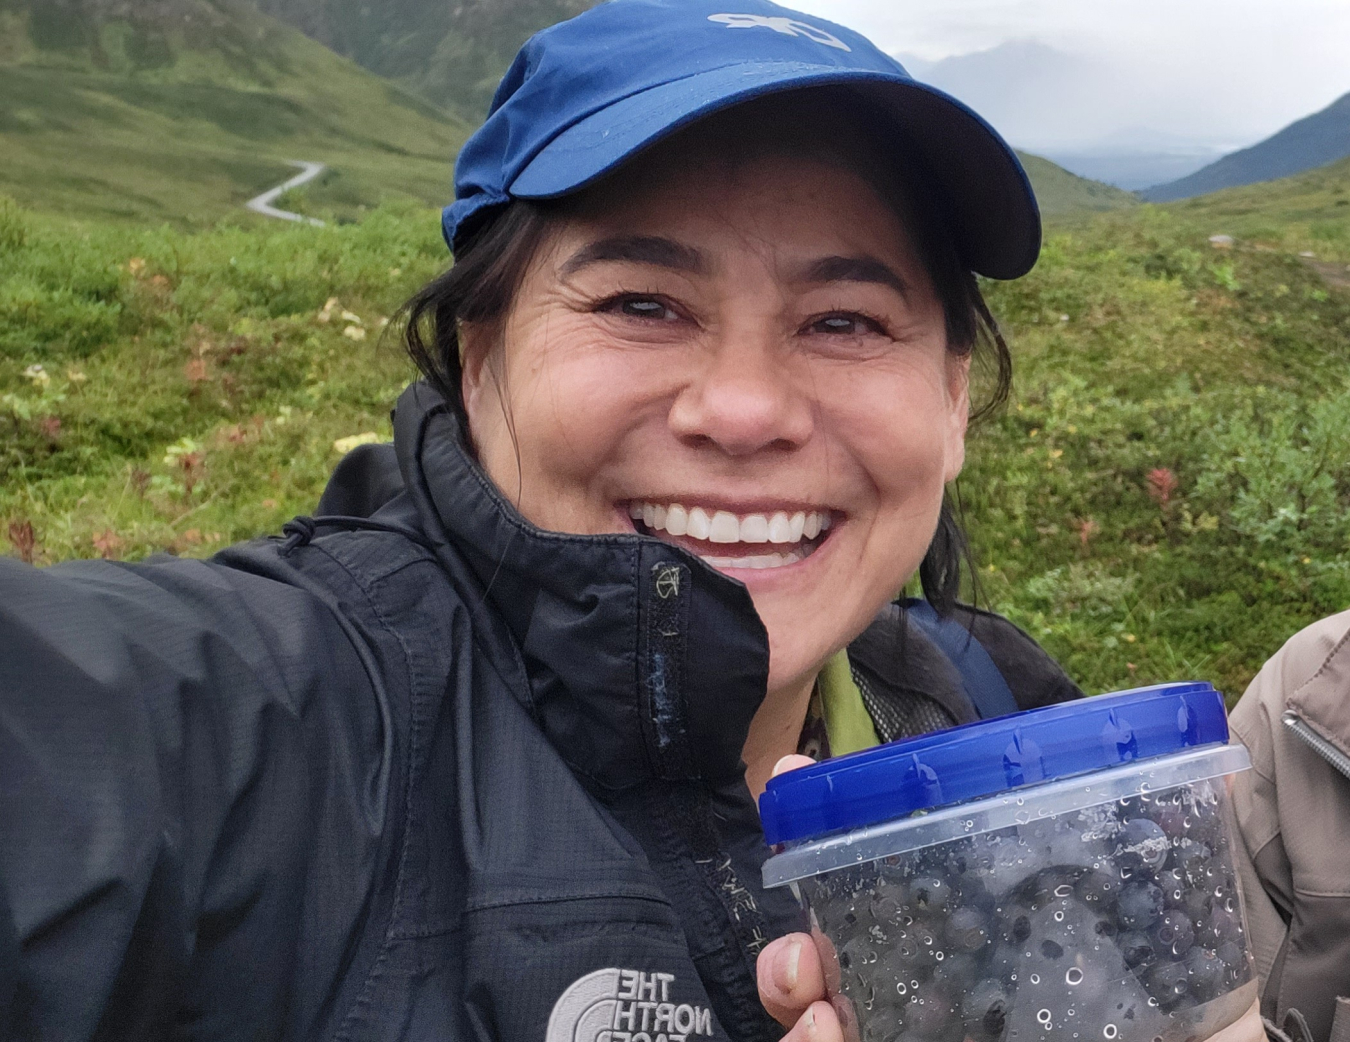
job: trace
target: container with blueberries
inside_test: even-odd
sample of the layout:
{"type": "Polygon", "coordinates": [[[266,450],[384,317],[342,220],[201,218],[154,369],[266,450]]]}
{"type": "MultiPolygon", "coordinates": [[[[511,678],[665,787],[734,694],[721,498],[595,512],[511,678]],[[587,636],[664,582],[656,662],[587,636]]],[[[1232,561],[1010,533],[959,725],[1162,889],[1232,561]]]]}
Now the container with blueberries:
{"type": "Polygon", "coordinates": [[[778,852],[764,866],[767,886],[792,885],[809,914],[845,1030],[863,1042],[991,1042],[1002,1039],[1020,1042],[1185,1042],[1205,1039],[1244,1014],[1257,997],[1231,851],[1234,840],[1226,778],[1250,766],[1245,749],[1229,743],[1223,700],[1209,684],[1187,683],[1147,688],[1039,709],[902,741],[777,776],[760,800],[765,833],[778,852]]]}

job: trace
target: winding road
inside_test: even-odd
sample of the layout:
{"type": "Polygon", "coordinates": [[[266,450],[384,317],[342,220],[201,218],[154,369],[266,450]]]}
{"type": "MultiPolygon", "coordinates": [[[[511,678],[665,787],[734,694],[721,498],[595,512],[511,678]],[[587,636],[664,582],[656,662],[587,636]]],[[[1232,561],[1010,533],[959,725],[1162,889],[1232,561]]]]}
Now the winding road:
{"type": "Polygon", "coordinates": [[[245,207],[265,216],[296,222],[306,222],[315,226],[324,226],[324,221],[315,218],[276,208],[271,204],[288,190],[302,186],[319,176],[327,168],[324,163],[293,160],[290,165],[302,168],[302,172],[294,177],[248,201],[245,207]]]}

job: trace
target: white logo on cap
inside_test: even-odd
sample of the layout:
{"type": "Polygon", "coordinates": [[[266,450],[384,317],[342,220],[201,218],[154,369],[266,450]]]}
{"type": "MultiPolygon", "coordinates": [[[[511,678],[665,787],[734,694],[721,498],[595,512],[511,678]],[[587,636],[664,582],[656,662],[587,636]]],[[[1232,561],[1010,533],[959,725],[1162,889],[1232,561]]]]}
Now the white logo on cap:
{"type": "Polygon", "coordinates": [[[785,35],[805,37],[817,43],[846,51],[852,51],[849,46],[831,33],[802,21],[785,17],[726,13],[709,15],[707,20],[721,23],[730,28],[764,27],[785,35]]]}
{"type": "Polygon", "coordinates": [[[714,1033],[710,1008],[672,1001],[672,987],[676,980],[674,974],[610,968],[595,971],[580,978],[565,990],[553,1007],[546,1032],[546,1042],[695,1042],[698,1036],[712,1037],[714,1033]]]}

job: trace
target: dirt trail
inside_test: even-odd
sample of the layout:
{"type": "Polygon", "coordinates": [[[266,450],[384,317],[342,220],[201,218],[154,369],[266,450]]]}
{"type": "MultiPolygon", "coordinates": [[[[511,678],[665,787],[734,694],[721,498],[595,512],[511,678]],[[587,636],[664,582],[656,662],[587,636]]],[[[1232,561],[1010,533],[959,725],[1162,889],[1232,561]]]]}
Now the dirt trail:
{"type": "Polygon", "coordinates": [[[290,165],[302,168],[302,172],[294,177],[248,201],[245,205],[249,209],[265,216],[297,222],[306,222],[315,226],[323,226],[324,222],[319,219],[276,208],[271,204],[288,190],[302,186],[319,176],[326,168],[325,163],[293,160],[290,165]]]}

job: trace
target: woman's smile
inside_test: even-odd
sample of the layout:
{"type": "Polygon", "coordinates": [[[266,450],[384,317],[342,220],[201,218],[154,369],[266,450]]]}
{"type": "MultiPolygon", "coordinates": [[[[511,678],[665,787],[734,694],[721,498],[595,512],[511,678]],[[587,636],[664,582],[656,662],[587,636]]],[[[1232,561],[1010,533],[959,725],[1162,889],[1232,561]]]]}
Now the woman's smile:
{"type": "MultiPolygon", "coordinates": [[[[627,506],[635,530],[689,550],[720,571],[731,573],[785,568],[805,560],[824,544],[837,513],[827,508],[788,506],[739,511],[711,505],[709,498],[681,497],[681,502],[668,498],[633,500],[627,506]]],[[[750,583],[757,577],[737,576],[750,583]]]]}

